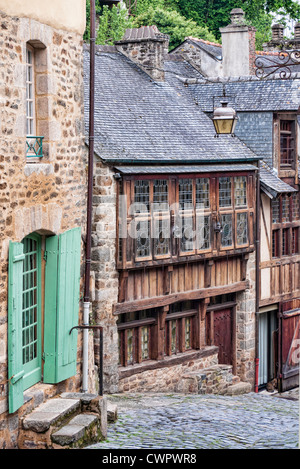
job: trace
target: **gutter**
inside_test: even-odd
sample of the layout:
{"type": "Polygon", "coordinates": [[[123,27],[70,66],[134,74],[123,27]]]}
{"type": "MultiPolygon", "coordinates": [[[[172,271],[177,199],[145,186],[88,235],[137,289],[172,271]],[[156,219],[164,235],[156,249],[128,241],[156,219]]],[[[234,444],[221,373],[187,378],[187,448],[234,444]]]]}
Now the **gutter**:
{"type": "MultiPolygon", "coordinates": [[[[94,99],[95,77],[95,0],[91,0],[90,3],[90,89],[89,102],[90,100],[89,115],[89,147],[88,170],[88,184],[87,207],[86,247],[85,281],[84,290],[83,317],[83,326],[89,326],[90,296],[90,275],[91,253],[91,237],[92,215],[93,178],[93,166],[94,144],[94,99]]],[[[83,352],[82,375],[82,392],[88,392],[88,336],[89,334],[88,327],[83,327],[83,352]]]]}
{"type": "Polygon", "coordinates": [[[189,164],[199,165],[208,164],[218,164],[229,163],[233,164],[240,163],[256,162],[259,160],[263,160],[262,156],[255,155],[255,157],[240,159],[229,159],[231,158],[225,159],[225,158],[209,160],[191,160],[187,159],[183,160],[175,160],[173,159],[160,161],[156,160],[149,159],[145,160],[127,159],[105,159],[98,155],[101,159],[104,164],[118,165],[122,164],[127,165],[131,165],[135,164],[140,166],[145,165],[151,164],[155,164],[160,166],[174,164],[172,165],[189,164]]]}
{"type": "Polygon", "coordinates": [[[261,208],[260,203],[260,171],[258,167],[257,172],[257,181],[256,190],[257,194],[256,199],[256,243],[255,278],[255,312],[256,310],[255,319],[255,381],[255,392],[258,393],[259,367],[259,330],[258,325],[259,311],[260,289],[260,234],[260,212],[261,208]]]}

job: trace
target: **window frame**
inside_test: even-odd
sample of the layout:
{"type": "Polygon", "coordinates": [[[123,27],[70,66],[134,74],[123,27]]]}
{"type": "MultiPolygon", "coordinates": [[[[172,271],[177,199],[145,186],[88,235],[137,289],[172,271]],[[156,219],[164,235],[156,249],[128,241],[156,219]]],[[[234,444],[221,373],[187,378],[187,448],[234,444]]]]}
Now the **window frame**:
{"type": "Polygon", "coordinates": [[[271,252],[270,253],[271,259],[276,259],[284,257],[284,258],[300,254],[299,249],[300,218],[299,201],[300,192],[297,192],[292,194],[281,194],[275,199],[271,200],[271,230],[272,242],[270,248],[271,252]]]}
{"type": "Polygon", "coordinates": [[[26,43],[25,57],[26,55],[25,66],[25,86],[26,90],[25,101],[26,138],[25,149],[26,147],[26,163],[38,163],[44,155],[43,152],[43,144],[44,136],[37,135],[39,124],[36,99],[36,92],[37,64],[38,63],[37,54],[43,53],[46,48],[40,41],[30,41],[26,43]],[[39,46],[35,47],[38,42],[39,46]],[[31,57],[29,61],[29,53],[31,57]]]}
{"type": "Polygon", "coordinates": [[[153,357],[153,347],[155,328],[157,321],[155,317],[148,317],[150,318],[140,319],[119,323],[117,326],[119,338],[119,365],[124,367],[133,366],[152,359],[153,357]],[[148,329],[149,336],[148,343],[148,354],[147,358],[143,358],[142,349],[142,330],[146,326],[148,329]],[[128,345],[128,331],[132,331],[132,360],[129,360],[128,345]]]}
{"type": "Polygon", "coordinates": [[[294,169],[295,165],[296,147],[296,123],[294,118],[281,117],[279,123],[279,166],[281,170],[285,170],[294,169]],[[285,138],[287,142],[286,148],[283,148],[282,141],[283,138],[285,138]],[[287,125],[291,127],[288,129],[282,129],[283,125],[287,125]],[[289,153],[289,155],[285,157],[285,162],[283,156],[285,149],[287,154],[289,153]]]}
{"type": "Polygon", "coordinates": [[[146,175],[124,176],[119,193],[126,197],[127,214],[126,219],[126,235],[130,231],[130,227],[135,226],[134,218],[141,221],[148,221],[151,227],[148,231],[150,235],[150,254],[143,257],[136,256],[136,250],[137,240],[123,235],[122,242],[119,238],[117,258],[118,268],[128,268],[140,265],[179,261],[187,257],[211,257],[217,253],[224,254],[231,251],[254,248],[253,222],[254,218],[255,204],[252,196],[254,192],[254,173],[245,171],[230,173],[202,173],[162,175],[146,175]],[[128,208],[135,202],[134,188],[136,181],[149,181],[149,198],[148,202],[149,210],[135,215],[133,210],[128,208]],[[168,180],[168,194],[169,210],[158,211],[153,205],[153,183],[158,180],[168,180]],[[155,223],[165,223],[170,232],[170,240],[168,244],[168,252],[162,253],[156,253],[155,240],[151,236],[155,231],[155,223]],[[230,246],[222,246],[221,239],[222,234],[217,233],[216,223],[221,221],[220,217],[227,214],[232,216],[232,240],[230,246]],[[219,191],[218,182],[220,177],[229,177],[231,181],[231,206],[219,207],[219,191]],[[192,187],[190,200],[192,201],[191,207],[183,212],[180,203],[180,195],[179,180],[190,179],[192,183],[192,187]],[[181,249],[181,231],[183,227],[182,220],[191,220],[191,227],[193,238],[191,248],[186,250],[181,249]],[[238,218],[237,213],[247,213],[247,242],[238,244],[238,239],[236,234],[238,218]],[[247,201],[247,205],[240,204],[236,206],[235,199],[235,178],[245,178],[246,184],[245,190],[247,201]],[[199,207],[199,199],[197,191],[197,184],[202,180],[208,180],[210,189],[209,202],[204,202],[203,207],[199,207]],[[207,225],[200,222],[202,215],[209,224],[207,228],[204,246],[199,247],[199,231],[207,225]],[[124,255],[121,257],[120,246],[124,255]]]}

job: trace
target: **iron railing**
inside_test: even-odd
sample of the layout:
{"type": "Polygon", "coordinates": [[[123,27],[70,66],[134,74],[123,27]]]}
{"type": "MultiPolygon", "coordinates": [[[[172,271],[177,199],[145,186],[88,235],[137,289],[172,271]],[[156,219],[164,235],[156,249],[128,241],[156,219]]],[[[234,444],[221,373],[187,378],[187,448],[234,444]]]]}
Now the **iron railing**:
{"type": "Polygon", "coordinates": [[[26,139],[26,157],[36,157],[40,158],[43,157],[43,147],[42,145],[44,136],[27,136],[26,139]]]}

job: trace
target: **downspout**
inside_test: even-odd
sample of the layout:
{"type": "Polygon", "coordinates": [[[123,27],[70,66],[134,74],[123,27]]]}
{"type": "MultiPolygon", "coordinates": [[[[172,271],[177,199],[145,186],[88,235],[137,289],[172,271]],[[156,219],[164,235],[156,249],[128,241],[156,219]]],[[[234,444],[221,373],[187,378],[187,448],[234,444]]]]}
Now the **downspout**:
{"type": "MultiPolygon", "coordinates": [[[[91,254],[91,237],[92,215],[93,180],[93,167],[94,145],[94,97],[95,75],[95,0],[91,0],[90,3],[90,78],[89,101],[89,147],[88,170],[88,183],[87,206],[87,217],[86,240],[86,254],[85,277],[84,299],[83,308],[83,325],[88,327],[89,323],[90,299],[90,276],[91,254]]],[[[82,392],[88,392],[88,343],[89,331],[87,327],[86,329],[83,329],[83,353],[82,376],[82,392]]]]}
{"type": "Polygon", "coordinates": [[[256,285],[255,290],[256,299],[255,304],[255,312],[256,310],[255,319],[255,381],[255,392],[258,393],[259,367],[259,330],[258,325],[259,311],[260,289],[260,212],[261,208],[260,203],[260,173],[259,166],[257,172],[256,191],[257,195],[256,196],[256,258],[255,271],[256,269],[255,277],[255,281],[256,285]]]}

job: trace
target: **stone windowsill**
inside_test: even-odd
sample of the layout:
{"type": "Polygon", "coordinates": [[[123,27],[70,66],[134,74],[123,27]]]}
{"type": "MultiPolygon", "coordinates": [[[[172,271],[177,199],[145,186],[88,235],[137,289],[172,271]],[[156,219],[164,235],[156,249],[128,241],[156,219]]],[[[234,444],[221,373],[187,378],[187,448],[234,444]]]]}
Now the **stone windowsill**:
{"type": "Polygon", "coordinates": [[[34,173],[40,174],[49,175],[54,173],[54,169],[52,164],[46,163],[41,163],[29,162],[31,163],[26,163],[24,171],[25,176],[29,176],[34,173]]]}

